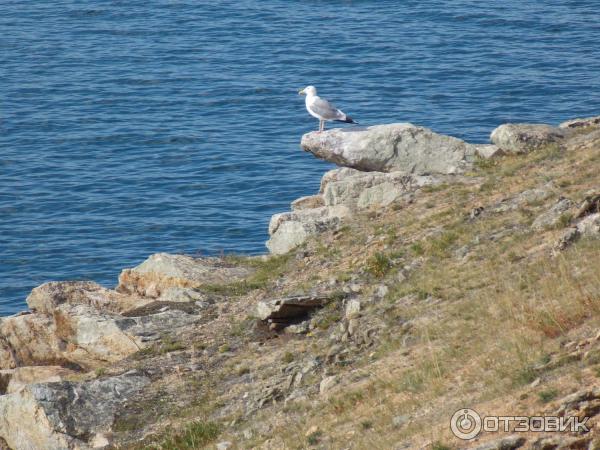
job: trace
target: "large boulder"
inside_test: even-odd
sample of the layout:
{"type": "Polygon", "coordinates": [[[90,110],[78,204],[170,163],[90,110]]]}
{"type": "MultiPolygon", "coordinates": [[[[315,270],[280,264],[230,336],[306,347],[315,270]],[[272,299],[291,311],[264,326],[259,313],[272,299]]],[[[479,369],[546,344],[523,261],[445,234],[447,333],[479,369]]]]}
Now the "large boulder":
{"type": "Polygon", "coordinates": [[[175,309],[166,309],[153,314],[131,317],[99,311],[88,305],[76,305],[64,304],[59,306],[50,314],[29,314],[6,317],[0,321],[0,369],[11,369],[24,366],[47,365],[58,365],[91,369],[118,361],[152,344],[165,334],[171,333],[180,328],[190,326],[199,320],[200,316],[175,309]]]}
{"type": "Polygon", "coordinates": [[[75,305],[79,304],[88,305],[98,310],[116,313],[122,313],[142,307],[154,300],[134,295],[126,295],[103,287],[96,283],[88,281],[61,281],[45,283],[33,289],[26,300],[30,309],[39,313],[51,314],[59,305],[66,304],[75,305]]]}
{"type": "Polygon", "coordinates": [[[277,214],[273,215],[270,222],[269,229],[270,239],[265,244],[272,254],[284,254],[306,241],[309,236],[329,230],[337,228],[341,223],[341,219],[351,213],[346,206],[337,206],[335,207],[321,207],[277,214]]]}
{"type": "Polygon", "coordinates": [[[148,378],[135,372],[131,372],[117,377],[78,383],[64,381],[29,385],[17,392],[0,396],[0,435],[10,447],[16,450],[61,449],[81,450],[95,448],[105,448],[109,446],[115,417],[128,400],[132,399],[150,382],[148,378]]]}
{"type": "Polygon", "coordinates": [[[310,236],[338,228],[344,219],[358,209],[387,206],[406,195],[424,186],[439,184],[444,181],[445,176],[422,176],[408,175],[401,172],[364,172],[349,168],[339,168],[327,172],[322,178],[320,191],[318,195],[302,198],[292,203],[292,211],[273,215],[269,227],[270,240],[265,243],[272,254],[284,254],[305,242],[310,236]]]}
{"type": "Polygon", "coordinates": [[[477,146],[466,143],[460,139],[435,133],[432,130],[407,123],[397,123],[358,128],[334,129],[323,132],[311,132],[302,137],[301,145],[304,150],[311,153],[317,157],[339,165],[365,171],[391,172],[395,171],[418,175],[431,174],[452,174],[462,172],[469,168],[477,152],[477,146]]]}
{"type": "Polygon", "coordinates": [[[503,124],[496,128],[492,133],[490,138],[491,142],[507,153],[512,153],[517,154],[528,153],[547,146],[551,144],[561,144],[569,134],[568,130],[563,129],[541,124],[503,124]]]}
{"type": "Polygon", "coordinates": [[[164,253],[158,253],[151,256],[139,265],[133,268],[123,270],[119,277],[119,285],[117,290],[121,292],[156,298],[160,296],[163,292],[171,288],[193,288],[208,284],[223,284],[242,280],[252,273],[251,269],[228,264],[223,259],[214,257],[196,258],[184,255],[176,255],[164,253]]]}

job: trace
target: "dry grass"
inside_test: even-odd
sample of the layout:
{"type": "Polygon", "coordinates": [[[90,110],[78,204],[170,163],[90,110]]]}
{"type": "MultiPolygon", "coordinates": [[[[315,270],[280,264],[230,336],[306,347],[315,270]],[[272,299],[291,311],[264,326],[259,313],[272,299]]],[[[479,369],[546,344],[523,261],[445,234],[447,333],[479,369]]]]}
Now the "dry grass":
{"type": "MultiPolygon", "coordinates": [[[[363,258],[345,250],[353,244],[337,240],[342,251],[333,264],[342,267],[350,261],[392,286],[386,299],[392,306],[385,313],[388,318],[401,317],[414,323],[410,331],[412,344],[397,338],[398,330],[390,327],[388,336],[380,343],[376,361],[364,362],[369,374],[368,381],[350,385],[302,417],[276,430],[287,448],[302,448],[303,436],[309,426],[318,423],[329,448],[341,448],[351,436],[354,448],[390,448],[401,441],[437,448],[456,444],[446,431],[449,418],[458,407],[492,404],[502,399],[518,399],[521,392],[539,375],[560,377],[567,371],[577,370],[572,364],[552,369],[554,373],[542,373],[539,368],[561,349],[561,343],[583,325],[592,326],[600,323],[600,241],[582,241],[556,258],[550,257],[549,245],[557,235],[556,229],[535,235],[527,228],[533,218],[551,204],[552,198],[500,214],[488,214],[472,223],[467,220],[469,209],[481,204],[490,205],[510,195],[553,181],[567,195],[576,200],[583,198],[581,192],[592,188],[598,172],[587,171],[574,181],[571,170],[582,160],[599,160],[584,152],[574,159],[555,147],[525,158],[507,158],[495,164],[479,165],[484,177],[482,184],[470,186],[448,186],[428,192],[438,206],[433,209],[427,196],[418,200],[411,211],[391,212],[379,220],[371,232],[386,229],[390,238],[366,248],[363,258]],[[418,269],[406,280],[393,284],[398,270],[388,263],[390,253],[406,259],[423,258],[418,269]],[[412,416],[410,426],[394,428],[393,417],[404,414],[412,416]],[[467,258],[457,257],[454,252],[462,246],[469,246],[467,258]],[[497,232],[498,238],[490,239],[497,232]]],[[[535,405],[550,401],[560,393],[553,388],[538,393],[535,405]]],[[[358,241],[354,227],[351,240],[358,241]]]]}
{"type": "MultiPolygon", "coordinates": [[[[549,250],[569,221],[565,219],[553,229],[533,233],[529,227],[534,218],[549,208],[560,194],[579,202],[597,185],[600,168],[599,148],[567,149],[552,147],[524,157],[506,157],[491,163],[481,162],[462,184],[449,184],[424,189],[410,205],[361,214],[337,233],[322,235],[302,248],[303,257],[274,259],[270,262],[256,262],[257,274],[250,284],[215,287],[215,292],[237,295],[243,305],[255,296],[270,296],[276,279],[278,292],[296,292],[314,288],[332,289],[331,284],[362,283],[361,297],[364,301],[361,322],[378,321],[378,338],[373,346],[349,345],[353,357],[348,365],[325,364],[327,373],[337,373],[344,383],[326,397],[315,394],[322,373],[307,376],[304,383],[316,386],[309,397],[268,407],[244,418],[243,428],[269,430],[241,439],[240,424],[224,429],[221,438],[233,442],[241,448],[349,448],[357,449],[392,448],[400,443],[440,450],[459,446],[448,430],[449,418],[460,407],[472,407],[484,413],[533,413],[600,372],[565,357],[564,342],[586,337],[600,322],[600,241],[582,240],[555,258],[549,250]],[[528,189],[549,185],[553,191],[547,199],[528,202],[502,212],[494,212],[493,206],[528,189]],[[382,282],[390,289],[384,299],[374,300],[374,293],[382,282]],[[530,388],[530,383],[540,376],[544,380],[540,388],[530,388]],[[471,219],[470,211],[483,206],[483,214],[471,219]],[[393,423],[396,416],[408,416],[407,420],[393,423]],[[563,361],[549,366],[549,361],[563,361]]],[[[282,367],[312,354],[324,361],[334,333],[344,316],[339,303],[333,303],[313,316],[315,327],[307,336],[271,342],[260,355],[240,345],[230,363],[231,370],[212,370],[205,375],[217,388],[223,379],[252,374],[254,384],[282,373],[282,367]]],[[[227,403],[237,401],[247,386],[236,392],[212,392],[217,402],[212,413],[220,417],[227,403]]],[[[245,326],[233,333],[243,338],[245,326]]]]}

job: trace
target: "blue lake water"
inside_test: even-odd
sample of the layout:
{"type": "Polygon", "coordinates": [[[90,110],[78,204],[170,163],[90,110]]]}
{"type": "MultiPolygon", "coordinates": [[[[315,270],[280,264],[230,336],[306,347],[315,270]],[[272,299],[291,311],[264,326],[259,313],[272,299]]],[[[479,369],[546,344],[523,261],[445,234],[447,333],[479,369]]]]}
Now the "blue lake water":
{"type": "Polygon", "coordinates": [[[472,141],[485,142],[494,126],[509,121],[556,123],[567,118],[600,114],[600,15],[597,1],[556,1],[508,0],[496,3],[475,1],[336,1],[230,0],[196,1],[1,1],[0,23],[0,315],[23,309],[29,289],[48,280],[90,279],[112,287],[121,268],[137,264],[149,254],[160,251],[203,254],[264,252],[269,217],[288,208],[291,200],[317,191],[321,175],[331,167],[299,150],[299,137],[319,124],[307,114],[296,90],[310,84],[363,124],[408,121],[472,141]]]}

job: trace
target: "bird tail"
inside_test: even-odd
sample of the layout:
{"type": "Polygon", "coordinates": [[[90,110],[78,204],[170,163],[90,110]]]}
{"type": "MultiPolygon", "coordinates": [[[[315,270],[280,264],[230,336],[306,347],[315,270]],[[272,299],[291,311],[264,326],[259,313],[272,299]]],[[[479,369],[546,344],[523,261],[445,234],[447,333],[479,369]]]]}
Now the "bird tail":
{"type": "Polygon", "coordinates": [[[336,120],[339,122],[347,123],[358,124],[358,122],[353,119],[349,116],[347,116],[346,114],[345,119],[341,120],[336,120]]]}

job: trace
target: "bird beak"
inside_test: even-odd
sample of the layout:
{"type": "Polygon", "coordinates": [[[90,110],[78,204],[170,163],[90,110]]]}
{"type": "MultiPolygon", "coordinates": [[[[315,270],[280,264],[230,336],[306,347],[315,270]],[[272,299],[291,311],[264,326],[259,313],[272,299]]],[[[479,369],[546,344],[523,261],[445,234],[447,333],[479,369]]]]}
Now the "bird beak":
{"type": "Polygon", "coordinates": [[[304,95],[305,94],[304,89],[302,89],[298,91],[299,96],[300,95],[304,95]]]}

